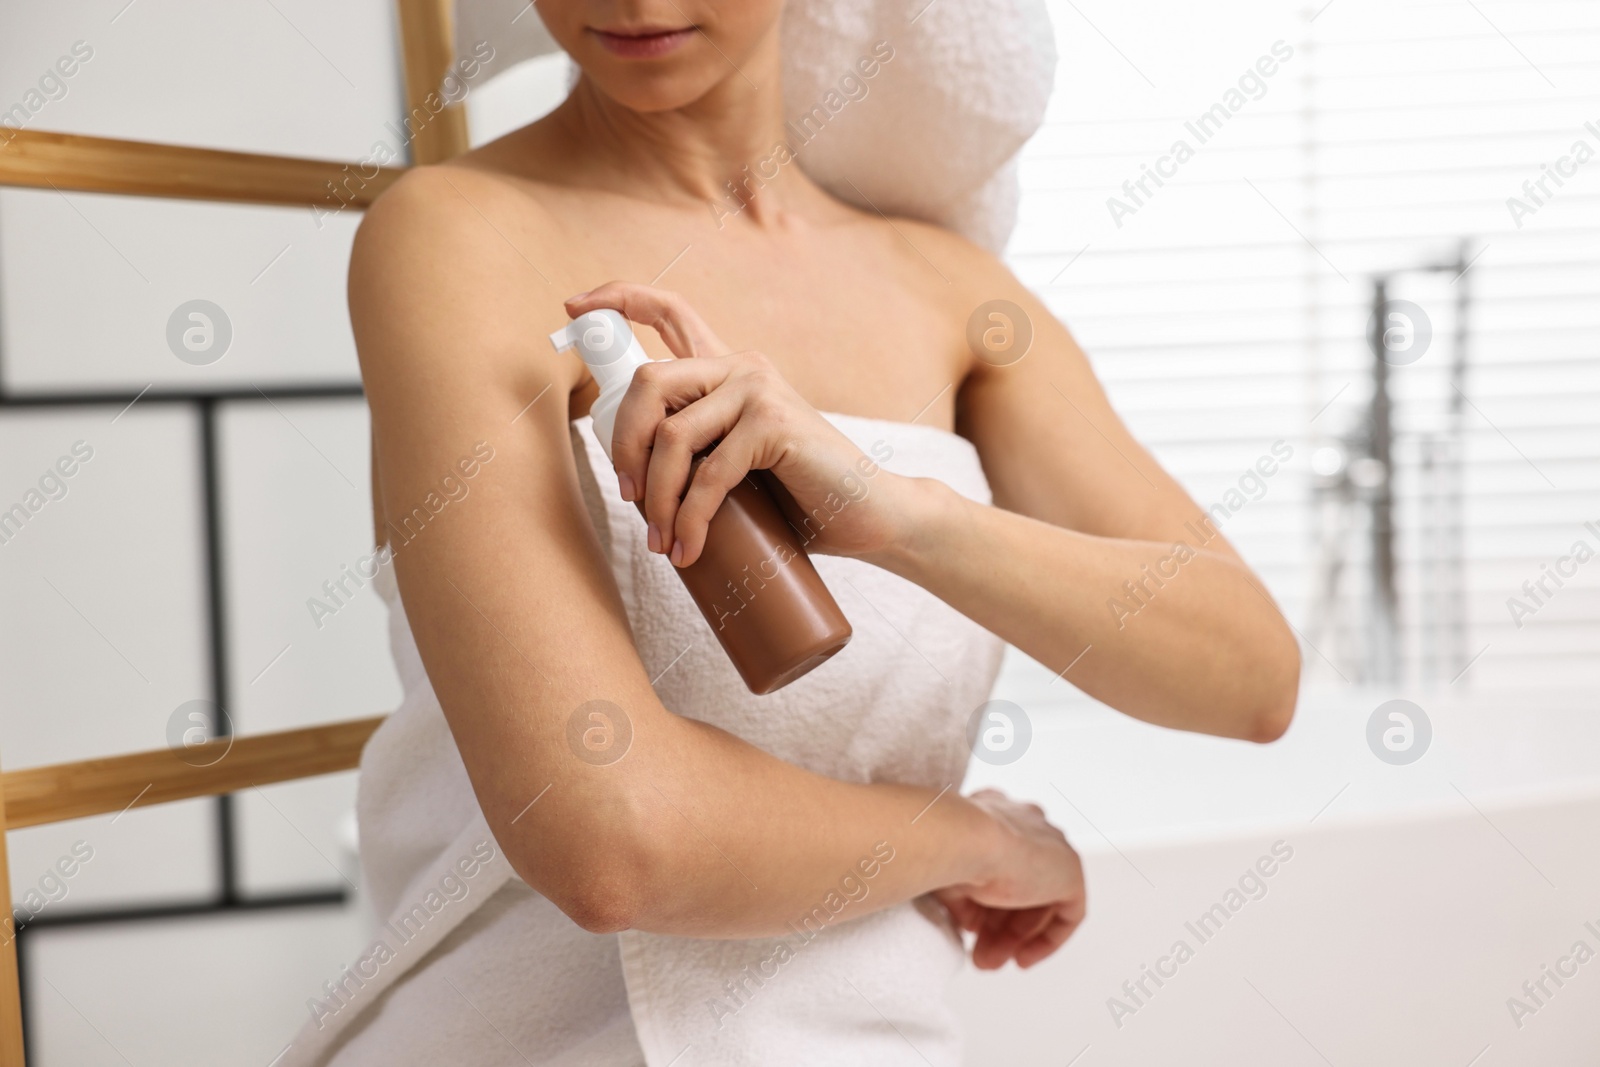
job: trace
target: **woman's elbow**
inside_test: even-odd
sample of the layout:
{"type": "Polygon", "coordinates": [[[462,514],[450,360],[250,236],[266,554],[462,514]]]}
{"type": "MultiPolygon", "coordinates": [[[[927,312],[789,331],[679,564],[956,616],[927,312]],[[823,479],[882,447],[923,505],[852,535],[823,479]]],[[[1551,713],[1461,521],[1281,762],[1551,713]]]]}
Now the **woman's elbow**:
{"type": "Polygon", "coordinates": [[[1276,741],[1286,733],[1293,719],[1298,699],[1301,664],[1301,656],[1298,644],[1285,625],[1284,632],[1285,639],[1278,642],[1278,649],[1270,658],[1264,674],[1269,679],[1251,715],[1244,737],[1253,742],[1264,744],[1276,741]]]}
{"type": "Polygon", "coordinates": [[[1255,716],[1245,739],[1258,744],[1268,744],[1279,740],[1287,731],[1292,721],[1296,703],[1291,699],[1264,709],[1255,716]]]}
{"type": "Polygon", "coordinates": [[[591,857],[553,855],[546,853],[531,862],[513,861],[513,868],[524,881],[549,900],[575,924],[590,933],[609,934],[634,928],[639,922],[643,901],[647,899],[645,880],[631,862],[591,857]]]}
{"type": "Polygon", "coordinates": [[[569,896],[557,905],[578,926],[591,934],[612,934],[635,928],[638,923],[639,907],[637,894],[620,887],[596,887],[569,896]]]}
{"type": "Polygon", "coordinates": [[[595,825],[579,828],[577,833],[559,831],[524,835],[519,848],[507,852],[513,869],[520,878],[555,905],[579,927],[594,934],[610,934],[637,927],[644,920],[651,901],[655,899],[659,858],[648,831],[641,825],[612,825],[602,827],[595,825]]]}

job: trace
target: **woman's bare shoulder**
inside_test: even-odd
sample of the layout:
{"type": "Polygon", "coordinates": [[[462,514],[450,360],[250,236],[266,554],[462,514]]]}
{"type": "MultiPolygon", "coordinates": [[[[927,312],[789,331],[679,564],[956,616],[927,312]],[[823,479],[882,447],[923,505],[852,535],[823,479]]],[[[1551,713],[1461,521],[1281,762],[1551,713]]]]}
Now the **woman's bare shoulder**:
{"type": "Polygon", "coordinates": [[[348,283],[350,313],[365,373],[409,350],[418,359],[444,358],[437,346],[417,346],[419,337],[449,339],[452,361],[470,361],[493,373],[495,364],[538,362],[566,375],[566,361],[551,361],[539,340],[568,321],[561,301],[574,290],[558,221],[535,195],[495,174],[469,165],[447,164],[410,169],[376,200],[359,227],[352,251],[348,283]]]}
{"type": "Polygon", "coordinates": [[[940,276],[944,287],[979,300],[1014,296],[1023,286],[999,256],[963,235],[934,223],[898,218],[891,223],[903,238],[904,254],[924,259],[940,276]]]}
{"type": "MultiPolygon", "coordinates": [[[[1037,311],[1036,299],[997,255],[968,238],[938,224],[903,217],[861,211],[855,223],[869,233],[873,259],[884,266],[878,276],[893,279],[920,311],[923,321],[945,340],[951,363],[948,372],[959,383],[984,367],[982,354],[972,349],[973,321],[987,322],[988,309],[998,301],[1023,308],[1030,318],[1037,311]]],[[[931,353],[937,346],[930,342],[923,350],[931,353]]]]}
{"type": "Polygon", "coordinates": [[[375,199],[358,229],[352,269],[383,264],[383,257],[395,252],[423,253],[423,263],[433,258],[426,253],[488,254],[497,242],[525,256],[547,252],[556,241],[560,226],[533,182],[516,182],[488,167],[474,165],[470,158],[461,161],[411,168],[375,199]]]}

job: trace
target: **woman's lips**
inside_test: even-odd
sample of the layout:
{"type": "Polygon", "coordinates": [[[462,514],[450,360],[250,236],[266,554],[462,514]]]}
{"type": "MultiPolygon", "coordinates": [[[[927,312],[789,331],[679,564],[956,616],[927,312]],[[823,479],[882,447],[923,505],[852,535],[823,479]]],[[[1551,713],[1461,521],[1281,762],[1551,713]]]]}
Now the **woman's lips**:
{"type": "Polygon", "coordinates": [[[600,30],[591,30],[604,48],[613,54],[628,58],[653,58],[665,55],[675,50],[688,40],[695,31],[694,27],[672,30],[635,32],[615,32],[600,30]]]}

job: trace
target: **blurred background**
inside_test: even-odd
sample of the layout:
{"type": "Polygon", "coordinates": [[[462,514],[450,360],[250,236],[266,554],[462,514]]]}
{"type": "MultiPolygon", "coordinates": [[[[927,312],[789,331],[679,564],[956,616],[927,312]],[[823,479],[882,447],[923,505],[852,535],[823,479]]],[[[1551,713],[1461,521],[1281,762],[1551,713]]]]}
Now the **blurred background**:
{"type": "MultiPolygon", "coordinates": [[[[1600,346],[1600,6],[1581,0],[1317,0],[1313,3],[1064,0],[1051,6],[1060,64],[1048,121],[1022,154],[1023,205],[1007,260],[1079,337],[1124,418],[1257,568],[1300,634],[1305,664],[1301,712],[1287,737],[1268,748],[1172,733],[1109,712],[1023,657],[1011,657],[995,696],[1032,739],[1006,752],[978,752],[970,780],[1038,800],[1086,855],[1092,918],[1064,951],[1033,972],[964,976],[956,993],[970,1030],[971,1064],[1590,1064],[1600,1053],[1600,860],[1594,847],[1600,792],[1600,346]],[[1232,917],[1202,940],[1189,925],[1220,901],[1232,917]],[[1276,873],[1241,889],[1241,875],[1271,854],[1276,873]]],[[[371,548],[367,429],[344,302],[344,269],[358,215],[9,189],[0,204],[0,510],[22,501],[65,456],[73,469],[25,524],[0,527],[0,752],[8,769],[161,747],[217,687],[234,730],[247,734],[378,714],[398,701],[381,604],[371,589],[319,620],[306,603],[371,548]],[[175,358],[167,333],[198,299],[229,332],[224,358],[199,366],[175,358]],[[147,388],[214,393],[207,401],[125,400],[147,388]],[[220,550],[212,600],[208,528],[220,550]]],[[[11,833],[12,897],[44,901],[21,939],[31,1063],[270,1064],[307,1015],[305,1003],[367,943],[352,815],[353,773],[11,833]],[[71,879],[50,878],[62,856],[78,857],[71,879]]],[[[394,12],[388,0],[213,5],[190,0],[92,0],[0,8],[0,124],[336,160],[367,158],[403,112],[394,12]],[[64,55],[76,73],[45,83],[64,55]]],[[[529,121],[562,98],[569,73],[560,56],[505,70],[466,98],[475,144],[529,121]]]]}

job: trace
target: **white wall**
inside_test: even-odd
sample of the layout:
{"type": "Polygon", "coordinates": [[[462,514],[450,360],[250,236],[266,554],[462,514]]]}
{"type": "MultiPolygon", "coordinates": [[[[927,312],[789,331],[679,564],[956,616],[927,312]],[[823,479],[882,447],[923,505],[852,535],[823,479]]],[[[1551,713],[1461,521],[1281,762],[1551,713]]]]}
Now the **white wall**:
{"type": "MultiPolygon", "coordinates": [[[[94,449],[62,499],[49,503],[0,553],[0,674],[5,680],[0,739],[6,766],[18,767],[164,746],[173,709],[208,692],[198,421],[188,406],[141,403],[119,416],[119,406],[6,412],[0,419],[0,497],[9,507],[78,439],[94,449]]],[[[238,207],[16,190],[0,192],[0,365],[11,392],[335,383],[357,379],[342,291],[354,216],[315,221],[307,210],[238,207]],[[200,368],[179,361],[166,346],[166,321],[176,305],[197,297],[220,304],[233,324],[233,343],[221,361],[200,368]]],[[[0,109],[12,106],[79,40],[93,54],[26,125],[42,129],[331,158],[363,156],[399,106],[391,5],[381,0],[327,6],[288,0],[237,10],[178,0],[76,4],[0,11],[0,109]]],[[[399,691],[386,657],[382,605],[369,597],[315,629],[303,604],[323,580],[370,545],[365,412],[359,400],[230,404],[220,420],[232,694],[227,708],[238,730],[253,732],[372,714],[392,705],[399,691]]],[[[33,1050],[40,1064],[268,1062],[301,1020],[304,997],[341,964],[362,930],[359,911],[325,910],[38,933],[28,943],[33,1050]]],[[[203,899],[216,887],[212,803],[197,801],[10,834],[13,894],[19,897],[79,840],[94,852],[50,909],[203,899]]],[[[239,798],[240,879],[247,894],[343,885],[341,827],[354,795],[353,774],[247,792],[239,798]]]]}

